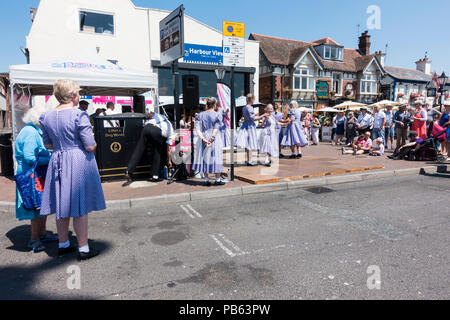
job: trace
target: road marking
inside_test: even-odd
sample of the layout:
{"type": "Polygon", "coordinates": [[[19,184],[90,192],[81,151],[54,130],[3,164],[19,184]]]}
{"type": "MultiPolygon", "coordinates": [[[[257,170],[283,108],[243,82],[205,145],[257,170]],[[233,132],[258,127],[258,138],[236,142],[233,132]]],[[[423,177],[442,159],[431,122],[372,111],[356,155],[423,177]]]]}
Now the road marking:
{"type": "Polygon", "coordinates": [[[214,235],[210,235],[211,238],[216,242],[219,247],[223,250],[231,257],[235,257],[237,255],[234,253],[229,249],[214,235]]]}
{"type": "Polygon", "coordinates": [[[384,223],[372,217],[353,211],[342,209],[326,207],[301,198],[290,199],[299,205],[329,216],[345,220],[346,221],[358,229],[369,232],[388,240],[397,241],[410,237],[411,234],[402,230],[397,227],[390,224],[384,223]]]}
{"type": "Polygon", "coordinates": [[[195,219],[195,217],[191,214],[187,208],[182,205],[180,205],[181,208],[190,218],[195,219]]]}
{"type": "Polygon", "coordinates": [[[187,204],[187,208],[189,208],[197,217],[202,218],[202,215],[194,209],[190,206],[192,205],[187,204]]]}
{"type": "Polygon", "coordinates": [[[218,236],[222,238],[224,242],[228,244],[230,246],[235,250],[237,256],[240,256],[248,254],[248,252],[246,252],[242,251],[239,247],[230,240],[227,238],[222,234],[218,234],[218,236]]]}

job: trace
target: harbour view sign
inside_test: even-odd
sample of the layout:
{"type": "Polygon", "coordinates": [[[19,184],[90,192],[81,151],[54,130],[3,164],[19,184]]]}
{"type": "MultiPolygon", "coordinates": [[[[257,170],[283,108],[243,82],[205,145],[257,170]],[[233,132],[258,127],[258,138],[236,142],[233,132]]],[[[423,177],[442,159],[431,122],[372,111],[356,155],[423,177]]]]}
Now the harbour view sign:
{"type": "Polygon", "coordinates": [[[181,58],[184,56],[184,9],[183,4],[175,10],[160,22],[160,57],[161,65],[165,65],[181,58]]]}
{"type": "Polygon", "coordinates": [[[185,43],[185,54],[182,60],[186,63],[209,64],[216,65],[223,64],[223,48],[221,47],[200,45],[195,44],[191,44],[185,43]]]}
{"type": "Polygon", "coordinates": [[[328,97],[329,93],[329,85],[327,82],[321,81],[316,84],[316,94],[319,100],[320,99],[325,99],[328,97]]]}

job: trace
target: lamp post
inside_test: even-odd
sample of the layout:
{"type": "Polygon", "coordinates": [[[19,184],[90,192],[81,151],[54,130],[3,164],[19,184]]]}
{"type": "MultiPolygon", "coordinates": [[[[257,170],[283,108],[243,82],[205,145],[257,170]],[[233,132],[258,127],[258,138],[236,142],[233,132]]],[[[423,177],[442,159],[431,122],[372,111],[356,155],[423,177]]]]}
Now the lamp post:
{"type": "Polygon", "coordinates": [[[440,112],[442,112],[442,108],[445,101],[445,97],[444,93],[445,93],[444,87],[447,82],[448,78],[445,74],[445,72],[444,71],[440,77],[438,77],[438,78],[440,86],[439,91],[441,95],[440,110],[440,112]]]}
{"type": "Polygon", "coordinates": [[[229,85],[223,81],[225,77],[227,71],[224,67],[220,66],[215,70],[216,76],[218,81],[217,82],[227,86],[230,90],[231,109],[230,111],[231,115],[231,119],[230,148],[230,167],[231,165],[230,174],[230,181],[234,181],[234,144],[235,122],[235,113],[236,105],[234,87],[234,67],[231,67],[230,81],[230,85],[229,85]]]}

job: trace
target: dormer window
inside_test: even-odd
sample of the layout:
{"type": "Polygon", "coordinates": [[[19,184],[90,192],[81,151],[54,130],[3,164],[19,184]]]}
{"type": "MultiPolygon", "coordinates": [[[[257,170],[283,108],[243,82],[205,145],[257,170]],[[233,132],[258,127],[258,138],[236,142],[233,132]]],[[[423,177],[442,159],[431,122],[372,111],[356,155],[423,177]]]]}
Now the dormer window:
{"type": "Polygon", "coordinates": [[[334,60],[338,60],[342,61],[343,59],[343,48],[335,46],[329,45],[325,45],[324,48],[324,59],[334,60]]]}

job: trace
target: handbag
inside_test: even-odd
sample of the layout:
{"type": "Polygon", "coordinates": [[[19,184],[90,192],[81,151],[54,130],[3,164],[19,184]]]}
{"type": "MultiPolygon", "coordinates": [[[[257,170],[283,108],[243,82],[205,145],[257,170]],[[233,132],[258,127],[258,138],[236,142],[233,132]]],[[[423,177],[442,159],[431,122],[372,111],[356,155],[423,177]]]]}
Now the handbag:
{"type": "Polygon", "coordinates": [[[42,196],[44,189],[45,182],[45,178],[48,166],[38,166],[38,161],[36,161],[32,168],[22,173],[15,175],[14,179],[16,182],[17,188],[22,199],[23,207],[28,210],[40,210],[41,206],[42,196]]]}

